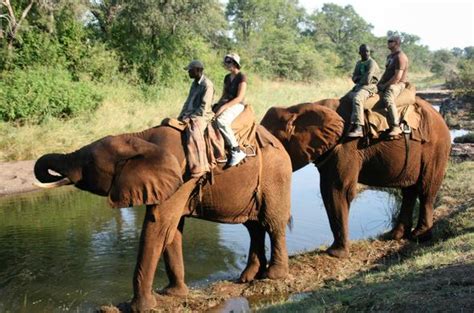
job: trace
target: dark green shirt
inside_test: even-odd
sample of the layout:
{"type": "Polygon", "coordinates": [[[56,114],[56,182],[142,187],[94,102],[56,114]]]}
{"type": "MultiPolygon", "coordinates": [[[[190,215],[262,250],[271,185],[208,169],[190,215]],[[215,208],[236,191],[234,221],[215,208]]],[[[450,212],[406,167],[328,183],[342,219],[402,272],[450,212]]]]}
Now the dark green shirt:
{"type": "Polygon", "coordinates": [[[377,84],[380,74],[380,70],[376,61],[369,57],[367,61],[361,61],[363,60],[358,61],[355,67],[352,78],[353,82],[357,85],[362,86],[373,84],[377,84]]]}

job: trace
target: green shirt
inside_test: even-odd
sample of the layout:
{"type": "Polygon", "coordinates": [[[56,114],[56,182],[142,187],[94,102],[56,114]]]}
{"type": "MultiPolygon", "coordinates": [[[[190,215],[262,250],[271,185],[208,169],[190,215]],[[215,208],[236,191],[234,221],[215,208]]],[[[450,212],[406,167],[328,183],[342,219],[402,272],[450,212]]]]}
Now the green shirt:
{"type": "Polygon", "coordinates": [[[361,61],[363,60],[358,61],[355,67],[352,78],[353,82],[360,86],[360,87],[372,84],[377,84],[379,77],[380,70],[376,61],[369,57],[367,61],[361,61]]]}

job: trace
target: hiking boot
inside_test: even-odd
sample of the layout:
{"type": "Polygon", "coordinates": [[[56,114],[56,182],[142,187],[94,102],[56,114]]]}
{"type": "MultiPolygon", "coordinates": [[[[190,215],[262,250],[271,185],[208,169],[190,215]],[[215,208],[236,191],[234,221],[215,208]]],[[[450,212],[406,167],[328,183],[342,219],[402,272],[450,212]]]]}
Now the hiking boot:
{"type": "Polygon", "coordinates": [[[398,126],[392,126],[390,129],[390,130],[387,135],[387,136],[392,137],[394,137],[400,135],[402,132],[401,128],[398,126]]]}
{"type": "Polygon", "coordinates": [[[247,156],[245,152],[239,149],[237,150],[232,150],[231,153],[231,159],[229,163],[230,168],[231,167],[237,165],[247,156]]]}
{"type": "Polygon", "coordinates": [[[352,138],[363,137],[363,130],[361,125],[355,124],[354,124],[351,130],[347,135],[347,136],[352,138]]]}

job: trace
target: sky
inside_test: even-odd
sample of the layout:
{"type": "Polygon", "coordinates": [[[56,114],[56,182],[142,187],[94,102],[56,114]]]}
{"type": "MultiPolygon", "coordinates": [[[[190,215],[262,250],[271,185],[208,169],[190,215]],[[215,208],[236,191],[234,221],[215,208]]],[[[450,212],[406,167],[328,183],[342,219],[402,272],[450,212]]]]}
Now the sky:
{"type": "Polygon", "coordinates": [[[333,3],[341,6],[352,5],[359,16],[374,27],[372,33],[377,36],[384,36],[390,30],[408,33],[420,37],[420,43],[428,46],[430,50],[449,49],[456,47],[463,48],[469,46],[474,46],[474,0],[468,0],[391,0],[331,0],[327,1],[313,0],[299,0],[300,5],[304,7],[310,13],[317,9],[321,9],[324,3],[333,3]]]}

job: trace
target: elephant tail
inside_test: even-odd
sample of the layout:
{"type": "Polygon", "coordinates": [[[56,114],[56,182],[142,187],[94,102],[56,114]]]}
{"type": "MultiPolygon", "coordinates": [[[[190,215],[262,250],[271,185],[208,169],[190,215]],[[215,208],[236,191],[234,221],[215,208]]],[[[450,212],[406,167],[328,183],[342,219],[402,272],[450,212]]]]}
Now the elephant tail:
{"type": "Polygon", "coordinates": [[[291,233],[293,230],[293,218],[291,214],[290,216],[287,223],[288,228],[291,233]]]}

